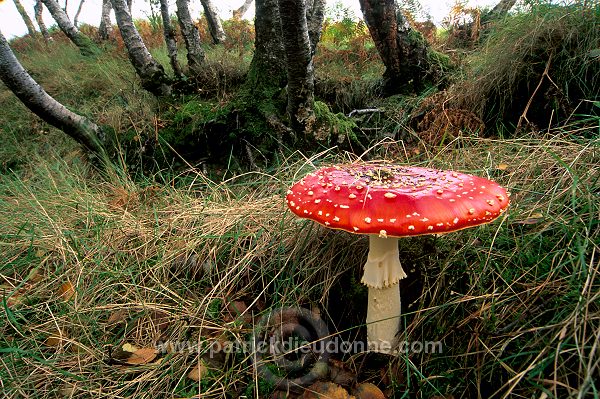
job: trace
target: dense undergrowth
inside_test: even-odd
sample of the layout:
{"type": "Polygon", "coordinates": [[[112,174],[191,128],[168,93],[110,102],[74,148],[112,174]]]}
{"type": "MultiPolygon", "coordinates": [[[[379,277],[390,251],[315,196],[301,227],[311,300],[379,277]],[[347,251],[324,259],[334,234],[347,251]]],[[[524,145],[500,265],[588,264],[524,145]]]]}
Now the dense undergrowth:
{"type": "MultiPolygon", "coordinates": [[[[400,255],[409,277],[402,281],[404,339],[410,342],[441,341],[442,353],[406,353],[386,362],[360,354],[333,356],[350,377],[347,386],[370,380],[394,398],[598,397],[600,390],[600,268],[600,129],[597,75],[587,75],[597,69],[598,19],[577,18],[573,9],[559,7],[506,19],[456,62],[461,70],[444,92],[435,87],[413,96],[380,99],[377,91],[382,68],[364,26],[348,19],[328,22],[316,61],[318,110],[322,116],[322,127],[331,137],[320,148],[264,154],[251,149],[261,171],[247,172],[246,160],[231,155],[216,163],[176,148],[182,133],[192,136],[226,109],[251,60],[251,29],[242,22],[227,22],[229,41],[222,47],[207,46],[209,77],[197,94],[160,102],[141,89],[118,41],[106,45],[104,53],[91,63],[59,36],[48,46],[23,38],[12,43],[21,61],[49,93],[68,106],[113,129],[119,141],[137,144],[139,151],[123,152],[120,162],[101,172],[89,165],[80,149],[62,133],[42,123],[0,86],[0,369],[0,388],[7,397],[193,397],[271,397],[273,388],[254,373],[248,353],[218,353],[211,359],[191,348],[162,354],[145,363],[129,364],[122,350],[124,344],[146,349],[160,342],[246,341],[259,317],[275,307],[300,305],[319,313],[331,330],[349,341],[365,339],[366,289],[358,283],[367,250],[367,238],[320,227],[286,212],[283,197],[289,184],[318,166],[345,161],[383,159],[399,163],[464,171],[496,180],[512,192],[510,210],[496,223],[450,234],[400,240],[400,255]],[[553,122],[542,126],[532,117],[523,122],[520,131],[509,128],[525,110],[508,99],[516,93],[532,101],[530,116],[548,110],[553,122]],[[152,159],[142,151],[148,140],[157,140],[164,167],[144,174],[138,172],[152,159]],[[507,63],[505,42],[522,30],[523,58],[513,57],[524,72],[507,63]],[[567,114],[546,90],[558,86],[574,108],[567,114]],[[350,119],[343,115],[366,106],[377,109],[350,119]],[[457,105],[458,92],[478,106],[457,105]],[[188,377],[201,364],[201,381],[188,377]],[[547,65],[546,84],[534,92],[547,65]],[[340,136],[347,153],[335,147],[340,136]],[[528,17],[538,29],[526,30],[528,17]],[[540,55],[531,49],[548,48],[540,55]]],[[[161,34],[147,21],[137,25],[162,65],[168,65],[161,34]]]]}

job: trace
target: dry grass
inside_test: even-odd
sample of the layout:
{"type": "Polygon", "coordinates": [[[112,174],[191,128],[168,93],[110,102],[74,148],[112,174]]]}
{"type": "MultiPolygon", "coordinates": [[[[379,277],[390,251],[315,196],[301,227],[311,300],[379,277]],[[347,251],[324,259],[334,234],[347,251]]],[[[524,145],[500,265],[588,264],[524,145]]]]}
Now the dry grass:
{"type": "MultiPolygon", "coordinates": [[[[352,337],[362,337],[365,306],[348,302],[366,294],[357,281],[367,248],[363,237],[328,230],[294,218],[285,208],[282,198],[288,185],[316,165],[342,159],[325,155],[308,160],[285,161],[277,170],[216,181],[195,170],[170,179],[158,175],[154,181],[134,182],[117,174],[101,177],[81,166],[65,164],[63,160],[44,161],[20,178],[3,176],[0,185],[0,249],[4,260],[0,267],[3,302],[0,323],[0,383],[6,397],[189,397],[202,391],[205,397],[268,395],[268,386],[253,373],[247,354],[220,354],[209,361],[209,370],[199,384],[185,376],[198,362],[199,354],[189,350],[160,355],[159,360],[135,368],[119,362],[118,349],[125,343],[151,348],[159,342],[247,339],[256,317],[267,309],[296,304],[320,309],[331,330],[349,328],[352,337]],[[231,311],[234,300],[245,303],[249,318],[231,311]],[[76,293],[59,295],[68,281],[76,293]]],[[[402,239],[401,254],[411,274],[404,287],[406,338],[411,341],[442,340],[444,354],[412,354],[401,357],[388,374],[389,389],[418,398],[447,393],[459,397],[494,397],[544,395],[552,397],[584,396],[598,389],[600,314],[598,263],[599,224],[598,194],[600,154],[596,142],[577,142],[559,136],[505,141],[460,138],[434,153],[427,154],[425,165],[462,170],[494,178],[512,191],[512,205],[506,218],[492,225],[435,238],[402,239]]],[[[384,142],[370,154],[371,158],[401,153],[402,143],[384,142]]],[[[355,366],[359,381],[368,379],[381,384],[382,380],[355,366]]],[[[396,155],[394,161],[409,162],[415,160],[396,155]]]]}
{"type": "Polygon", "coordinates": [[[574,1],[567,5],[551,5],[544,2],[533,6],[530,12],[515,14],[490,29],[479,50],[474,52],[465,60],[467,65],[465,76],[448,89],[447,96],[450,107],[470,110],[486,122],[512,124],[522,129],[530,125],[543,129],[550,125],[560,124],[574,116],[593,112],[590,101],[598,100],[598,61],[592,54],[598,43],[600,5],[596,2],[574,1]]]}

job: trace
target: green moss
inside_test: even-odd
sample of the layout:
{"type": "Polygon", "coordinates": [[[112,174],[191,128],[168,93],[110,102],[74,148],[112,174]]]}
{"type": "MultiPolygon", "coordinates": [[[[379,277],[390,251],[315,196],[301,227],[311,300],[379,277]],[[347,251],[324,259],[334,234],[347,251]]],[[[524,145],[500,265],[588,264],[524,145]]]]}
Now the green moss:
{"type": "Polygon", "coordinates": [[[349,142],[359,142],[354,130],[359,128],[354,121],[341,113],[335,113],[331,111],[328,105],[320,101],[315,101],[313,107],[316,120],[312,130],[314,135],[317,140],[329,143],[334,139],[337,143],[341,143],[347,139],[349,142]]]}
{"type": "Polygon", "coordinates": [[[222,120],[225,124],[225,119],[231,110],[228,105],[222,106],[209,101],[202,101],[196,98],[193,98],[188,101],[183,103],[180,107],[169,111],[165,115],[165,119],[172,121],[170,125],[160,131],[160,137],[168,143],[175,146],[180,146],[188,144],[202,129],[205,124],[218,122],[222,120]]]}
{"type": "Polygon", "coordinates": [[[76,40],[76,44],[79,48],[82,55],[88,57],[95,57],[101,54],[101,49],[87,36],[80,32],[76,40]]]}

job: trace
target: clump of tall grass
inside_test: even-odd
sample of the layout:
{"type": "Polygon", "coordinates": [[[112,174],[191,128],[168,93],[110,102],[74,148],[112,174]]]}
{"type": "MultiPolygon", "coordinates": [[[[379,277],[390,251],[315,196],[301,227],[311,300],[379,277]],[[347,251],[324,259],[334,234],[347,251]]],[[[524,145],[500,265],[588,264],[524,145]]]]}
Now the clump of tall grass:
{"type": "Polygon", "coordinates": [[[448,90],[449,107],[471,110],[488,124],[501,124],[523,127],[530,125],[545,128],[578,115],[595,112],[592,101],[597,101],[600,90],[600,65],[597,52],[600,39],[600,5],[596,2],[574,1],[569,4],[555,5],[536,1],[527,12],[519,12],[495,23],[486,35],[482,45],[467,58],[465,75],[448,90]]]}

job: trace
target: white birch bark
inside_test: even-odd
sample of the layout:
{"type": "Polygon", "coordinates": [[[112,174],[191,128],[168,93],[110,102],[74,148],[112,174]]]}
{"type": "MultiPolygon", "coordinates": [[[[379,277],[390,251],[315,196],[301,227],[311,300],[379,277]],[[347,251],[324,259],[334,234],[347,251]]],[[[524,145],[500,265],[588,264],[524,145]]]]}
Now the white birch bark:
{"type": "Polygon", "coordinates": [[[103,144],[105,137],[101,129],[94,123],[88,119],[69,110],[44,91],[42,87],[33,79],[20,63],[10,48],[6,39],[0,31],[0,79],[19,99],[22,103],[43,120],[61,130],[99,156],[104,154],[103,144]]]}
{"type": "Polygon", "coordinates": [[[56,0],[41,0],[47,8],[52,16],[55,20],[60,28],[65,34],[80,50],[83,55],[88,56],[96,56],[100,51],[90,38],[78,30],[61,7],[56,0]]]}
{"type": "Polygon", "coordinates": [[[142,87],[157,96],[165,96],[171,94],[171,87],[163,68],[152,56],[146,47],[139,33],[134,25],[125,0],[111,0],[118,26],[125,45],[127,49],[130,60],[141,80],[142,87]]]}
{"type": "Polygon", "coordinates": [[[198,30],[191,17],[188,6],[188,0],[176,0],[177,9],[176,12],[181,30],[187,50],[187,55],[188,67],[191,72],[196,75],[201,74],[205,57],[204,52],[201,46],[201,42],[198,30]]]}
{"type": "Polygon", "coordinates": [[[214,43],[217,44],[224,42],[226,38],[226,36],[216,9],[210,0],[201,0],[210,33],[214,43]]]}
{"type": "Polygon", "coordinates": [[[112,34],[113,29],[110,17],[110,13],[112,9],[112,5],[110,0],[103,0],[102,7],[101,15],[101,19],[98,33],[101,40],[108,40],[112,34]]]}

